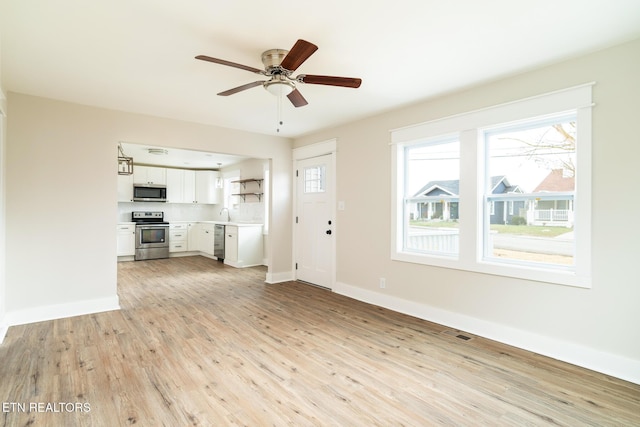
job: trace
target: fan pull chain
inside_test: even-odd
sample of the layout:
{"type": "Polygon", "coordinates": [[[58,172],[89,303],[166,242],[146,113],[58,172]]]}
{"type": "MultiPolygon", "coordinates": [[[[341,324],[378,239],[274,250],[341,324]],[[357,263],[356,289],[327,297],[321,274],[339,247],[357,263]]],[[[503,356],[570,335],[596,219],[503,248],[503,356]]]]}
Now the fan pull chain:
{"type": "Polygon", "coordinates": [[[277,97],[276,95],[277,101],[277,132],[280,132],[280,128],[283,124],[282,117],[282,94],[280,93],[277,97]]]}

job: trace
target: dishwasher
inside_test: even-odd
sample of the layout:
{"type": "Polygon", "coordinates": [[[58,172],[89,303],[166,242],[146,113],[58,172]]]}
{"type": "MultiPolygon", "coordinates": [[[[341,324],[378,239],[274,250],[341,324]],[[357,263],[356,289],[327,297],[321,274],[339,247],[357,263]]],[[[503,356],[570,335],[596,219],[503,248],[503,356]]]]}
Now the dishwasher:
{"type": "Polygon", "coordinates": [[[225,225],[221,224],[215,224],[214,235],[214,256],[219,260],[224,260],[225,254],[225,225]]]}

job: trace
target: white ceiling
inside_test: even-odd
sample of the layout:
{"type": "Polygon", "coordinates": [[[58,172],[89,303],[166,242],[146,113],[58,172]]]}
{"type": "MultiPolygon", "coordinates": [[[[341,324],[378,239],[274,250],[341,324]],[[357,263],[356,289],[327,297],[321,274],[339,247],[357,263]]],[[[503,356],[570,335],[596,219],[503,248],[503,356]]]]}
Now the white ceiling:
{"type": "Polygon", "coordinates": [[[640,0],[547,0],[525,1],[501,0],[396,0],[392,2],[373,2],[366,0],[283,1],[227,0],[101,0],[0,0],[1,73],[2,89],[90,105],[271,134],[293,137],[367,116],[481,82],[488,81],[640,37],[640,0]],[[250,72],[194,59],[199,53],[262,69],[260,53],[271,48],[289,49],[299,37],[320,47],[295,73],[320,74],[363,78],[359,90],[306,84],[298,87],[310,104],[296,109],[286,99],[282,107],[283,126],[277,134],[277,99],[259,86],[225,98],[215,93],[260,79],[250,72]]]}

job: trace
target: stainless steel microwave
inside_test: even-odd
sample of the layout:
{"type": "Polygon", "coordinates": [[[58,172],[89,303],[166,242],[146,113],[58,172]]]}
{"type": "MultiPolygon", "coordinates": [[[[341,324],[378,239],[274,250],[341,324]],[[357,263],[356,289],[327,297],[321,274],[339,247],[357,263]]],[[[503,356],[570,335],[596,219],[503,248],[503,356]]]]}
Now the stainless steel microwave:
{"type": "Polygon", "coordinates": [[[150,184],[133,184],[133,201],[156,202],[166,202],[166,185],[150,184]]]}

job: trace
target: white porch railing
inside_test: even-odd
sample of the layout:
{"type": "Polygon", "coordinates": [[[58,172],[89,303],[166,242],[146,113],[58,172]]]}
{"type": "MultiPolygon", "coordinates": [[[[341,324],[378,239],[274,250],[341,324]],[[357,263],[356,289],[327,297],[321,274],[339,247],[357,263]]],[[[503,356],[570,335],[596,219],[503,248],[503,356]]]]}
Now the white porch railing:
{"type": "Polygon", "coordinates": [[[569,221],[570,214],[569,216],[570,210],[550,209],[542,210],[536,209],[534,212],[534,221],[569,221]]]}
{"type": "Polygon", "coordinates": [[[458,253],[459,247],[459,231],[456,229],[447,230],[412,227],[408,233],[406,245],[407,249],[453,254],[458,253]]]}

